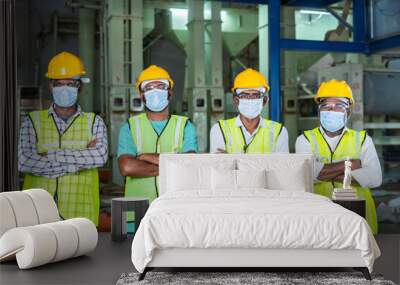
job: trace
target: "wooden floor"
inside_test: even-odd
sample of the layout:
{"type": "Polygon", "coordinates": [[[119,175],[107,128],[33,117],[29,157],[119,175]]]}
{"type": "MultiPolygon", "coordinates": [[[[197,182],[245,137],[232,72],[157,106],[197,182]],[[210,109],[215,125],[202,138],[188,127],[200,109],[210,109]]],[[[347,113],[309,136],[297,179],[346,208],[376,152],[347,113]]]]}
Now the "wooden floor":
{"type": "MultiPolygon", "coordinates": [[[[0,265],[0,285],[19,284],[115,284],[122,273],[135,271],[130,258],[131,239],[123,242],[119,243],[112,242],[108,233],[100,233],[98,246],[95,251],[88,255],[28,270],[19,270],[15,262],[9,262],[0,265]]],[[[400,235],[391,235],[378,235],[376,239],[382,252],[382,256],[376,261],[375,265],[374,272],[383,274],[385,278],[400,284],[400,235]]]]}

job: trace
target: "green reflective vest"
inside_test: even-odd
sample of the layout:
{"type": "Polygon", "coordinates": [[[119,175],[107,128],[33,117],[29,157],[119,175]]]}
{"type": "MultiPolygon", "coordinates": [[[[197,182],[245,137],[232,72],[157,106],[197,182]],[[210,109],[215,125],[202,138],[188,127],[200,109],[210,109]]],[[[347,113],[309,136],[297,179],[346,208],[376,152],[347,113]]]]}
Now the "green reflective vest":
{"type": "MultiPolygon", "coordinates": [[[[352,159],[359,159],[361,152],[363,143],[366,137],[366,131],[361,131],[359,132],[354,130],[348,129],[345,132],[338,143],[336,149],[332,151],[321,132],[319,127],[310,130],[303,133],[311,145],[312,152],[316,158],[317,161],[326,164],[333,163],[346,160],[347,158],[352,159]]],[[[368,188],[363,188],[359,186],[353,186],[356,190],[359,197],[366,200],[366,219],[374,234],[378,233],[378,228],[375,204],[370,191],[368,188]]],[[[331,182],[319,181],[314,184],[314,192],[321,195],[331,198],[332,196],[333,188],[342,188],[342,183],[333,181],[331,182]]]]}
{"type": "MultiPolygon", "coordinates": [[[[184,129],[188,118],[183,116],[171,115],[168,120],[167,124],[159,135],[155,131],[145,113],[144,113],[131,117],[128,121],[131,132],[132,138],[137,148],[137,154],[150,153],[175,153],[182,152],[183,150],[184,129]]],[[[152,201],[158,197],[158,177],[126,177],[125,188],[125,197],[145,197],[152,201]]]]}
{"type": "Polygon", "coordinates": [[[241,127],[235,124],[237,117],[225,120],[219,120],[219,125],[223,135],[225,142],[226,151],[229,153],[271,153],[276,151],[277,140],[283,126],[279,123],[262,118],[260,118],[263,122],[264,125],[260,125],[258,129],[251,142],[247,144],[241,127]]]}
{"type": "MultiPolygon", "coordinates": [[[[73,173],[69,173],[56,178],[48,178],[27,173],[25,176],[23,189],[40,188],[47,190],[54,198],[57,204],[59,212],[62,218],[67,219],[77,217],[84,217],[89,219],[96,225],[98,224],[99,208],[99,181],[97,168],[93,168],[73,173]]],[[[87,144],[92,140],[92,128],[95,117],[95,113],[84,113],[75,117],[63,134],[60,134],[53,117],[47,110],[42,110],[29,113],[29,115],[34,127],[37,139],[36,145],[38,154],[44,154],[50,150],[73,149],[83,149],[87,148],[87,144]]]]}

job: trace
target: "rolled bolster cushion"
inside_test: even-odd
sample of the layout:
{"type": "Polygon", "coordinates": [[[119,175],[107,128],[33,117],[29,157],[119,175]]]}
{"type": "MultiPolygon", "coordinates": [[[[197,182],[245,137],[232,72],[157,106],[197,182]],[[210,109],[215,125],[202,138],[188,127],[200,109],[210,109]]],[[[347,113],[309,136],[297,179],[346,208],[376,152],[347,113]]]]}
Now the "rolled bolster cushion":
{"type": "Polygon", "coordinates": [[[74,218],[74,219],[26,227],[15,228],[8,231],[0,238],[0,261],[8,260],[16,257],[17,262],[20,269],[26,269],[36,267],[47,263],[59,261],[85,254],[95,249],[98,238],[96,227],[90,220],[83,218],[74,218]]]}
{"type": "Polygon", "coordinates": [[[0,196],[0,237],[6,232],[11,229],[16,227],[16,221],[11,204],[7,198],[1,195],[0,196]]]}
{"type": "Polygon", "coordinates": [[[0,193],[0,237],[9,230],[16,227],[33,226],[33,225],[59,221],[60,219],[57,207],[52,196],[45,190],[41,189],[29,189],[31,190],[6,192],[0,193]]]}
{"type": "Polygon", "coordinates": [[[5,192],[1,193],[1,196],[6,199],[9,203],[12,209],[14,218],[16,222],[16,227],[23,227],[36,225],[39,223],[37,214],[36,213],[35,205],[29,195],[26,194],[22,191],[14,191],[12,192],[5,192]]]}
{"type": "Polygon", "coordinates": [[[74,218],[63,221],[69,224],[74,227],[77,233],[78,233],[78,237],[79,241],[77,250],[75,253],[74,257],[82,255],[92,251],[96,248],[98,240],[98,233],[96,227],[93,222],[88,219],[84,218],[74,218]]]}
{"type": "Polygon", "coordinates": [[[20,269],[26,269],[42,265],[51,262],[57,250],[57,243],[53,233],[50,229],[41,225],[35,225],[37,226],[21,227],[12,229],[6,232],[0,239],[0,261],[12,259],[16,256],[17,262],[20,269]]]}
{"type": "Polygon", "coordinates": [[[55,262],[73,257],[78,249],[78,234],[75,229],[72,228],[70,224],[64,222],[57,222],[53,223],[43,224],[43,226],[51,230],[52,234],[57,242],[57,248],[54,256],[51,262],[55,262]]]}
{"type": "Polygon", "coordinates": [[[60,219],[57,207],[55,202],[53,198],[48,191],[41,189],[31,189],[23,191],[23,193],[29,195],[33,202],[39,220],[39,224],[49,223],[59,221],[60,219]]]}

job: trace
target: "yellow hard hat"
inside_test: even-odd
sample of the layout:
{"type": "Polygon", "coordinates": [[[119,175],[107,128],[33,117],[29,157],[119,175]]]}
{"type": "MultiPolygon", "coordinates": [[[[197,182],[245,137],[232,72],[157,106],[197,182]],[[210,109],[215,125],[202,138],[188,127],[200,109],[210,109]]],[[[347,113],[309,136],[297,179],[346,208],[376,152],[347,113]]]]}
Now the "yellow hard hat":
{"type": "Polygon", "coordinates": [[[330,97],[331,98],[345,98],[349,99],[350,103],[351,104],[355,103],[354,102],[352,91],[349,85],[344,81],[339,81],[335,79],[324,82],[322,82],[318,90],[315,99],[316,103],[320,103],[321,99],[330,97]]]}
{"type": "Polygon", "coordinates": [[[61,52],[55,56],[51,59],[48,65],[48,70],[45,77],[52,79],[67,79],[76,77],[80,77],[86,73],[80,58],[71,53],[67,52],[61,52]]]}
{"type": "Polygon", "coordinates": [[[232,90],[232,93],[235,93],[235,90],[241,88],[239,89],[246,88],[255,88],[264,87],[268,93],[270,88],[264,76],[259,72],[253,69],[249,68],[247,68],[236,76],[232,90]]]}
{"type": "Polygon", "coordinates": [[[174,83],[168,72],[164,69],[155,65],[152,65],[142,71],[139,76],[136,82],[136,88],[139,92],[140,90],[140,86],[143,81],[161,79],[168,80],[170,84],[170,89],[172,89],[174,85],[174,83]]]}

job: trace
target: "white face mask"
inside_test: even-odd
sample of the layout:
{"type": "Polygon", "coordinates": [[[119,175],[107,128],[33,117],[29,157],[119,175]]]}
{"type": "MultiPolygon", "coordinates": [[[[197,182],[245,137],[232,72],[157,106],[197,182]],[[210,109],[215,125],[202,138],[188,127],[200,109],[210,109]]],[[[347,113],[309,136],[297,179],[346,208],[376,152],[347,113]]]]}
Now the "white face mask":
{"type": "Polygon", "coordinates": [[[154,112],[159,112],[163,110],[167,107],[169,103],[168,98],[168,90],[152,89],[153,90],[146,91],[144,94],[146,100],[146,104],[145,104],[148,109],[154,112]]]}
{"type": "Polygon", "coordinates": [[[70,107],[74,105],[77,101],[78,92],[78,88],[74,87],[66,86],[59,86],[53,88],[52,93],[54,101],[55,104],[60,107],[70,107]]]}
{"type": "Polygon", "coordinates": [[[342,112],[328,111],[321,111],[320,114],[320,122],[323,128],[328,131],[331,132],[335,132],[341,129],[346,125],[347,119],[347,114],[342,112]]]}
{"type": "Polygon", "coordinates": [[[263,108],[263,98],[258,98],[260,99],[239,99],[239,103],[238,107],[240,114],[249,119],[253,119],[259,116],[263,108]]]}

